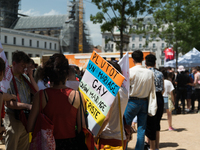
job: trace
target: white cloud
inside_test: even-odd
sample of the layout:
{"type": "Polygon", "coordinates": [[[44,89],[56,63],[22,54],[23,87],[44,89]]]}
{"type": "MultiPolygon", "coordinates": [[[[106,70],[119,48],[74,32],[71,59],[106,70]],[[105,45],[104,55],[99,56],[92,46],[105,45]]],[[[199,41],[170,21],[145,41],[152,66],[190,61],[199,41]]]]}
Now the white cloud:
{"type": "Polygon", "coordinates": [[[86,23],[88,26],[90,32],[90,36],[94,46],[101,45],[102,45],[102,37],[101,33],[100,24],[93,24],[89,19],[86,23]]]}
{"type": "Polygon", "coordinates": [[[41,15],[39,11],[35,11],[34,9],[30,9],[26,11],[22,10],[19,10],[19,13],[22,14],[30,16],[40,16],[41,15]]]}
{"type": "Polygon", "coordinates": [[[52,9],[51,11],[46,13],[42,14],[40,12],[33,9],[30,9],[26,11],[22,10],[19,10],[20,15],[21,14],[24,14],[30,16],[36,16],[49,15],[59,15],[60,13],[52,9]]]}
{"type": "Polygon", "coordinates": [[[43,14],[46,15],[59,15],[60,13],[52,9],[50,12],[43,14]]]}

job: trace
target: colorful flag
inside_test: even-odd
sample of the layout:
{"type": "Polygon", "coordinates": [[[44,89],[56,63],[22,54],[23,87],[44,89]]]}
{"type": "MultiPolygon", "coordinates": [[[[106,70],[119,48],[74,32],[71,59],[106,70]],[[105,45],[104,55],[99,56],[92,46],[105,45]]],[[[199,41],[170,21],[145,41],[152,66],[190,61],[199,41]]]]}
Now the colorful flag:
{"type": "Polygon", "coordinates": [[[118,91],[122,84],[124,79],[123,75],[122,75],[110,64],[100,56],[94,51],[88,63],[88,65],[83,77],[80,83],[79,88],[80,91],[83,95],[86,101],[86,106],[88,113],[88,127],[92,132],[95,135],[97,135],[101,126],[118,92],[118,91]]]}
{"type": "Polygon", "coordinates": [[[2,81],[0,82],[1,88],[2,91],[6,93],[7,93],[7,91],[10,87],[10,81],[11,81],[13,76],[11,72],[11,69],[8,63],[7,59],[5,55],[5,53],[1,44],[1,41],[0,44],[0,56],[5,62],[5,68],[6,68],[4,77],[2,81]]]}
{"type": "Polygon", "coordinates": [[[122,72],[122,73],[125,78],[125,80],[123,82],[122,86],[124,86],[128,92],[128,96],[129,94],[130,87],[129,74],[129,56],[128,52],[123,56],[124,57],[120,59],[118,63],[120,65],[122,72]]]}

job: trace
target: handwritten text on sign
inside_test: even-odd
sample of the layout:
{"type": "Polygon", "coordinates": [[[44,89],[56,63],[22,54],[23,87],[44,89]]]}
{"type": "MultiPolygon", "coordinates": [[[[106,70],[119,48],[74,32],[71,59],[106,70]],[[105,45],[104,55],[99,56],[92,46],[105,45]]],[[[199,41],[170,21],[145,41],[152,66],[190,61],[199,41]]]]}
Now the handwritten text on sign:
{"type": "Polygon", "coordinates": [[[115,68],[95,52],[93,52],[91,57],[88,63],[88,65],[83,77],[80,83],[79,88],[84,97],[87,102],[86,106],[89,113],[88,120],[88,126],[90,130],[95,134],[96,136],[106,116],[109,111],[112,104],[117,94],[119,89],[123,82],[124,78],[115,68]]]}

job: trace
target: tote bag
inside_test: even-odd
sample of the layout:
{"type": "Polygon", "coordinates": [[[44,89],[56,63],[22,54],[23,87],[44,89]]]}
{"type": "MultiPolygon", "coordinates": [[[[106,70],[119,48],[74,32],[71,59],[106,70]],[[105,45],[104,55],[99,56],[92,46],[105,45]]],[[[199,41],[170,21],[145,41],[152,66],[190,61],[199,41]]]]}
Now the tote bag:
{"type": "MultiPolygon", "coordinates": [[[[76,133],[76,137],[79,143],[79,149],[84,150],[94,150],[94,140],[93,135],[88,129],[83,127],[82,124],[82,117],[81,118],[81,123],[82,131],[81,129],[80,133],[76,133]]],[[[82,111],[84,114],[83,114],[85,122],[87,122],[86,116],[85,114],[86,114],[85,110],[83,106],[82,100],[80,92],[79,91],[80,101],[80,116],[82,116],[82,115],[82,111]]]]}
{"type": "Polygon", "coordinates": [[[148,115],[151,116],[155,116],[155,115],[157,111],[157,99],[155,91],[155,86],[153,86],[153,90],[150,92],[148,104],[148,115]]]}
{"type": "Polygon", "coordinates": [[[55,141],[53,134],[54,126],[51,120],[43,113],[42,104],[42,91],[43,93],[42,89],[39,94],[40,96],[40,108],[33,133],[32,142],[30,144],[30,150],[55,150],[56,146],[55,141]]]}
{"type": "Polygon", "coordinates": [[[171,99],[171,95],[168,95],[168,107],[170,112],[174,110],[175,108],[173,103],[171,99]]]}

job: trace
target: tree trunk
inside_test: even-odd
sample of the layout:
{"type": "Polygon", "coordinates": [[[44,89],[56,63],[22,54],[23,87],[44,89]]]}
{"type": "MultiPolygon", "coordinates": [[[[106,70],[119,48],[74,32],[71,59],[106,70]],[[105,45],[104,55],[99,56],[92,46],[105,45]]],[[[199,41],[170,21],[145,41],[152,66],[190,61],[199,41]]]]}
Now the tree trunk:
{"type": "Polygon", "coordinates": [[[176,53],[176,66],[175,71],[177,71],[178,67],[178,50],[177,37],[176,39],[176,45],[175,49],[176,53]]]}
{"type": "MultiPolygon", "coordinates": [[[[120,58],[124,57],[123,56],[123,31],[124,30],[120,31],[120,40],[121,38],[120,45],[120,58]]],[[[123,29],[123,27],[120,28],[123,29]]]]}
{"type": "Polygon", "coordinates": [[[123,56],[123,38],[124,24],[124,14],[125,6],[125,2],[123,2],[122,7],[121,19],[120,32],[120,40],[121,38],[120,45],[120,58],[124,57],[123,56]]]}

